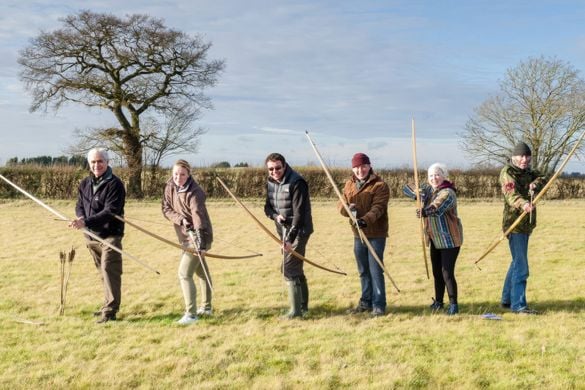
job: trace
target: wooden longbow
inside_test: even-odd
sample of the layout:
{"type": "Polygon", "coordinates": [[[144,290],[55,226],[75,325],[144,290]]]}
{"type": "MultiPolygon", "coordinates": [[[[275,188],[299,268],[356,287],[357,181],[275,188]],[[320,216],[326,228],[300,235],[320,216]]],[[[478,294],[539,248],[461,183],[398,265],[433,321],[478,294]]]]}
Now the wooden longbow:
{"type": "MultiPolygon", "coordinates": [[[[417,207],[422,212],[422,200],[420,196],[419,177],[417,162],[416,139],[415,121],[413,117],[412,122],[412,144],[413,164],[415,187],[415,191],[417,207]]],[[[420,233],[424,262],[426,271],[427,279],[430,279],[426,249],[425,240],[425,235],[424,220],[422,216],[419,218],[420,226],[420,233]]]]}
{"type": "MultiPolygon", "coordinates": [[[[347,213],[352,220],[355,226],[357,226],[357,220],[349,208],[347,202],[339,190],[332,176],[316,146],[310,136],[307,130],[305,133],[308,139],[330,182],[333,187],[335,192],[347,213]]],[[[362,242],[366,245],[376,261],[380,266],[391,282],[397,291],[400,292],[400,290],[389,273],[381,260],[375,251],[370,242],[359,227],[357,230],[360,238],[362,242]]]]}
{"type": "MultiPolygon", "coordinates": [[[[111,244],[86,228],[82,228],[84,229],[80,229],[83,233],[89,236],[98,241],[104,245],[117,252],[133,260],[141,265],[146,268],[160,275],[160,272],[150,266],[141,260],[122,250],[111,244]]],[[[23,189],[18,186],[0,174],[0,178],[23,194],[58,217],[60,220],[67,221],[71,220],[65,216],[49,206],[23,189]]]]}
{"type": "MultiPolygon", "coordinates": [[[[565,167],[570,159],[576,151],[581,143],[585,135],[585,130],[583,132],[569,153],[564,160],[561,165],[541,190],[534,198],[532,204],[536,204],[542,197],[562,172],[565,167]]],[[[506,238],[528,213],[524,210],[522,213],[507,230],[492,243],[486,250],[475,262],[475,264],[479,263],[483,259],[505,238],[506,238]]]]}
{"type": "MultiPolygon", "coordinates": [[[[282,241],[265,226],[244,204],[234,195],[223,181],[217,175],[216,178],[218,181],[226,191],[239,206],[243,208],[246,212],[266,234],[276,242],[279,246],[282,245],[282,241]]],[[[291,254],[296,258],[323,270],[337,274],[343,275],[347,275],[345,272],[328,268],[318,264],[308,259],[292,249],[291,254]]]]}

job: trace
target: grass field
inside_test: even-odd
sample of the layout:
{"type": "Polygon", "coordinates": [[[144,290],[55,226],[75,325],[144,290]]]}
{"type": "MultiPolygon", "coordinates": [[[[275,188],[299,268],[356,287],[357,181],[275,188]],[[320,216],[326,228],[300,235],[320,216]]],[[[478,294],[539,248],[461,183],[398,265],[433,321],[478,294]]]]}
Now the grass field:
{"type": "MultiPolygon", "coordinates": [[[[459,207],[466,238],[455,270],[459,284],[461,315],[431,314],[428,308],[433,296],[432,280],[426,279],[412,203],[390,201],[391,231],[385,254],[386,266],[402,291],[399,295],[387,281],[388,315],[380,318],[345,314],[359,300],[359,283],[352,253],[352,239],[346,220],[337,214],[334,201],[313,201],[315,232],[308,245],[307,258],[348,272],[347,278],[305,265],[310,291],[310,315],[304,320],[283,321],[280,317],[287,309],[286,287],[279,273],[279,248],[231,201],[208,202],[216,239],[212,252],[231,255],[248,253],[244,248],[261,252],[265,256],[248,260],[209,260],[215,288],[214,316],[186,328],[176,324],[184,309],[176,275],[180,252],[127,226],[124,249],[161,271],[159,276],[126,258],[123,279],[123,300],[118,322],[97,325],[92,315],[102,301],[101,285],[80,233],[69,229],[41,207],[28,201],[3,201],[0,206],[0,388],[194,388],[209,389],[242,388],[576,388],[585,388],[585,201],[543,202],[539,207],[539,225],[531,238],[529,253],[531,275],[528,284],[528,303],[543,314],[536,316],[517,316],[498,308],[500,291],[510,258],[505,240],[480,264],[481,271],[472,263],[500,231],[501,202],[461,201],[459,207]],[[77,247],[64,316],[59,316],[59,252],[68,250],[77,247]],[[501,322],[481,318],[488,311],[502,316],[501,322]]],[[[161,216],[159,202],[131,202],[126,206],[127,217],[161,235],[174,240],[172,228],[161,216]]],[[[73,202],[55,200],[49,204],[67,215],[73,215],[73,202]]],[[[261,202],[248,200],[246,204],[264,221],[261,202]]]]}

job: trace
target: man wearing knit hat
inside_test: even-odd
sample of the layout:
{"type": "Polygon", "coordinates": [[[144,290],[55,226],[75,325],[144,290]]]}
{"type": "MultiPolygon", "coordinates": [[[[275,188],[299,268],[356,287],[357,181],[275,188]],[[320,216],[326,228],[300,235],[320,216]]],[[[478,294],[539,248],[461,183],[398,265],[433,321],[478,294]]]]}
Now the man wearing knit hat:
{"type": "MultiPolygon", "coordinates": [[[[365,244],[361,242],[358,230],[359,228],[370,242],[380,260],[383,260],[383,255],[388,234],[388,213],[389,189],[386,183],[374,173],[368,156],[363,153],[356,153],[351,160],[353,176],[346,181],[343,193],[351,211],[357,219],[357,227],[349,219],[354,236],[354,251],[361,284],[361,296],[357,307],[351,310],[352,313],[370,312],[374,316],[381,316],[385,314],[386,302],[384,271],[375,259],[365,244]]],[[[339,201],[338,208],[342,215],[349,218],[345,208],[339,201]]]]}
{"type": "Polygon", "coordinates": [[[520,142],[513,147],[511,160],[500,172],[500,182],[504,198],[503,224],[502,228],[505,232],[523,212],[531,213],[530,218],[526,217],[511,232],[508,237],[512,260],[505,279],[501,300],[501,307],[510,308],[514,313],[527,314],[536,314],[536,312],[528,307],[526,297],[526,288],[529,271],[527,254],[529,237],[532,231],[536,226],[536,210],[531,201],[533,193],[540,190],[545,183],[544,175],[530,168],[532,154],[529,146],[525,142],[520,142]]]}

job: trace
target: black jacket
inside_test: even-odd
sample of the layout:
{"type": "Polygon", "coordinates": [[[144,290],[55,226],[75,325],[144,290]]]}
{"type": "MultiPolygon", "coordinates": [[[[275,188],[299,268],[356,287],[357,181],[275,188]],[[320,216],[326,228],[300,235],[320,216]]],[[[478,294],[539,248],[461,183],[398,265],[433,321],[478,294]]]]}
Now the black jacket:
{"type": "Polygon", "coordinates": [[[78,199],[76,207],[76,213],[77,217],[83,217],[87,228],[102,238],[110,236],[123,236],[124,232],[124,223],[115,218],[114,215],[124,216],[125,195],[126,195],[124,186],[122,182],[117,176],[113,175],[110,166],[97,183],[93,174],[82,180],[79,186],[78,199]]]}
{"type": "MultiPolygon", "coordinates": [[[[287,164],[285,173],[280,184],[268,177],[267,186],[267,193],[264,211],[269,218],[275,220],[278,215],[285,216],[288,227],[287,241],[293,242],[297,235],[306,237],[313,233],[313,228],[311,206],[308,185],[302,177],[287,164]]],[[[282,235],[282,225],[275,223],[279,235],[282,235]]]]}

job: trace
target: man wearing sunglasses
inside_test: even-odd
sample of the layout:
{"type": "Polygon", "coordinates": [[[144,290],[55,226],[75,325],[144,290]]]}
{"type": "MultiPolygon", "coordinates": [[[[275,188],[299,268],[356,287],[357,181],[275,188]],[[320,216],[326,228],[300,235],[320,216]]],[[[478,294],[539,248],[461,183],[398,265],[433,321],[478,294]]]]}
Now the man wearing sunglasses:
{"type": "Polygon", "coordinates": [[[282,268],[282,272],[289,288],[289,299],[291,308],[287,315],[288,318],[301,317],[308,312],[308,302],[309,294],[307,282],[303,269],[303,261],[296,258],[291,254],[292,250],[304,256],[308,240],[313,230],[311,207],[308,185],[304,179],[286,163],[284,156],[278,153],[272,153],[267,156],[265,163],[268,170],[267,191],[265,206],[265,214],[274,221],[278,235],[282,238],[284,255],[282,268]]]}

